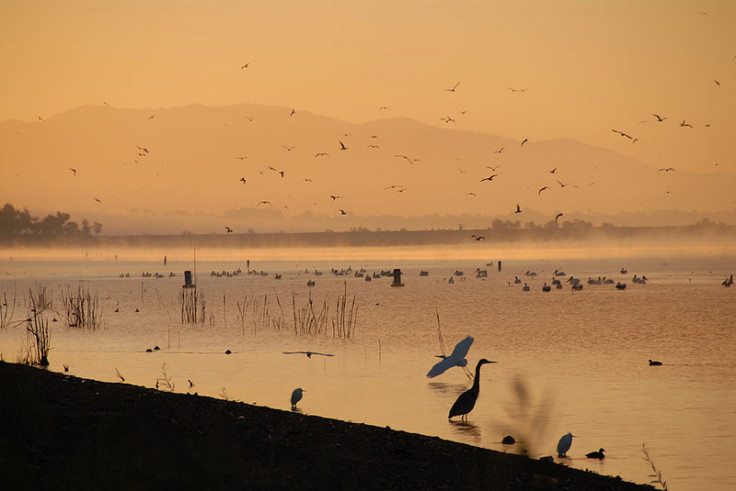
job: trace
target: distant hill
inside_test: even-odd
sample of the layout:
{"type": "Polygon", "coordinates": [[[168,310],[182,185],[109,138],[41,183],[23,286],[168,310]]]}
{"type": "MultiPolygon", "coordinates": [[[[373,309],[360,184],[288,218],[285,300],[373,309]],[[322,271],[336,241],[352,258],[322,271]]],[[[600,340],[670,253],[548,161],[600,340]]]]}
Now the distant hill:
{"type": "Polygon", "coordinates": [[[401,117],[354,124],[288,108],[247,105],[208,107],[195,105],[168,109],[121,109],[104,106],[84,106],[35,123],[0,122],[0,163],[4,174],[0,188],[3,201],[31,209],[35,215],[62,209],[104,224],[106,233],[160,232],[164,233],[224,231],[224,226],[261,231],[347,229],[354,227],[391,228],[404,223],[446,226],[446,221],[470,217],[469,228],[497,218],[543,223],[563,212],[563,218],[605,216],[652,217],[683,213],[685,224],[706,216],[719,220],[734,216],[736,176],[729,174],[694,174],[679,170],[665,171],[610,151],[571,140],[521,142],[492,135],[429,126],[401,117]],[[514,213],[517,203],[523,212],[514,213]]]}

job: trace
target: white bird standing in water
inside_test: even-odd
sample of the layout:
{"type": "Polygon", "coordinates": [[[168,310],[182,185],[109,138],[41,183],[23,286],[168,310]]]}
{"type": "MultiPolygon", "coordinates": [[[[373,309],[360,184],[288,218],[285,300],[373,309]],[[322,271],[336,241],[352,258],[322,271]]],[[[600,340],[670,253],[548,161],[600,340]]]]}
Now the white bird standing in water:
{"type": "Polygon", "coordinates": [[[456,366],[463,367],[467,366],[467,359],[465,358],[474,340],[472,336],[467,336],[466,338],[457,343],[452,352],[449,356],[441,355],[436,355],[436,356],[444,359],[433,366],[427,374],[427,378],[432,378],[443,373],[450,368],[456,366]]]}
{"type": "Polygon", "coordinates": [[[566,453],[570,448],[574,437],[571,433],[567,433],[561,437],[557,445],[558,457],[563,458],[561,457],[566,457],[566,453]]]}
{"type": "Polygon", "coordinates": [[[292,410],[296,410],[296,404],[302,399],[304,390],[301,388],[296,388],[292,393],[290,401],[291,401],[291,404],[292,410]]]}

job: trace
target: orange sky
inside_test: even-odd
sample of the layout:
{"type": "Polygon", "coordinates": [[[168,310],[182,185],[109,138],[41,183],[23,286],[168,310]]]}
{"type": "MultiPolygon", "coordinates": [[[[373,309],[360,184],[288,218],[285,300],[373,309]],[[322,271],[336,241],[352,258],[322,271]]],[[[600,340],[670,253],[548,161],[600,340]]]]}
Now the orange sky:
{"type": "Polygon", "coordinates": [[[736,3],[730,0],[697,2],[676,0],[566,1],[344,1],[222,0],[206,2],[182,0],[113,2],[8,0],[0,3],[0,120],[45,118],[80,105],[108,103],[111,107],[156,108],[191,104],[222,105],[245,102],[292,107],[357,123],[389,116],[406,116],[435,126],[448,125],[439,118],[452,117],[456,128],[533,141],[567,137],[614,150],[656,166],[671,166],[692,171],[736,173],[736,15],[736,3]],[[634,145],[610,130],[618,129],[640,139],[634,145]],[[657,124],[652,112],[669,118],[657,124]],[[442,90],[461,82],[454,93],[442,90]],[[679,127],[684,119],[695,128],[679,127]]]}

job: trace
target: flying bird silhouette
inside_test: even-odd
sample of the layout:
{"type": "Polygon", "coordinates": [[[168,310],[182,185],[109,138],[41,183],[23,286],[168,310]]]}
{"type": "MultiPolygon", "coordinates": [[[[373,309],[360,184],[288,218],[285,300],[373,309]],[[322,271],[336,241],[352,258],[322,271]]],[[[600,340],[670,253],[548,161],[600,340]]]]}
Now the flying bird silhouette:
{"type": "Polygon", "coordinates": [[[329,156],[329,153],[325,152],[320,152],[315,154],[315,157],[328,156],[329,156]]]}
{"type": "Polygon", "coordinates": [[[621,131],[614,129],[611,130],[623,137],[628,138],[634,142],[638,139],[636,139],[630,135],[621,131]]]}
{"type": "Polygon", "coordinates": [[[241,176],[240,181],[241,182],[245,185],[246,184],[246,180],[243,176],[242,178],[241,176]]]}
{"type": "Polygon", "coordinates": [[[342,196],[338,195],[330,195],[330,197],[334,202],[337,199],[342,198],[342,196]]]}
{"type": "Polygon", "coordinates": [[[521,143],[521,147],[522,147],[528,142],[528,138],[525,138],[521,143]]]}
{"type": "Polygon", "coordinates": [[[522,211],[519,204],[516,204],[516,208],[515,213],[521,213],[522,211]]]}
{"type": "Polygon", "coordinates": [[[657,117],[657,122],[662,122],[666,119],[668,119],[667,117],[663,117],[658,114],[654,113],[653,114],[653,115],[656,119],[657,117]]]}
{"type": "Polygon", "coordinates": [[[480,236],[472,235],[470,236],[476,240],[477,241],[484,240],[487,239],[483,236],[480,236]]]}
{"type": "Polygon", "coordinates": [[[284,172],[283,170],[279,170],[271,166],[269,166],[269,169],[281,175],[282,179],[284,176],[284,172]]]}
{"type": "Polygon", "coordinates": [[[548,172],[552,174],[553,174],[557,171],[557,167],[553,168],[553,169],[548,172]]]}
{"type": "Polygon", "coordinates": [[[340,145],[340,150],[346,150],[348,149],[343,142],[338,140],[338,141],[340,145]]]}
{"type": "Polygon", "coordinates": [[[250,62],[246,63],[240,67],[241,69],[241,70],[249,67],[249,63],[250,62]]]}
{"type": "Polygon", "coordinates": [[[77,170],[74,168],[68,168],[68,170],[70,170],[73,174],[75,177],[77,173],[77,170]]]}
{"type": "Polygon", "coordinates": [[[447,88],[442,90],[444,91],[448,91],[454,93],[459,85],[460,83],[460,81],[459,80],[452,88],[447,88]]]}
{"type": "Polygon", "coordinates": [[[680,123],[680,127],[688,127],[692,128],[694,127],[690,124],[685,121],[687,120],[684,120],[680,123]]]}
{"type": "Polygon", "coordinates": [[[433,378],[443,373],[449,369],[456,366],[461,367],[467,366],[467,361],[466,356],[474,340],[473,336],[468,336],[457,343],[449,356],[441,355],[437,355],[435,356],[443,359],[434,365],[426,375],[429,378],[433,378]]]}
{"type": "Polygon", "coordinates": [[[411,164],[414,164],[416,160],[413,160],[407,156],[402,154],[398,154],[393,157],[402,158],[406,160],[411,164]]]}
{"type": "Polygon", "coordinates": [[[661,168],[657,171],[660,172],[666,172],[675,171],[675,169],[671,167],[667,167],[669,168],[661,168]]]}
{"type": "Polygon", "coordinates": [[[509,90],[513,92],[514,93],[520,92],[524,92],[528,90],[526,88],[522,89],[517,89],[509,87],[509,90]]]}
{"type": "Polygon", "coordinates": [[[340,214],[342,215],[346,215],[348,213],[345,210],[341,209],[339,209],[340,214]]]}
{"type": "Polygon", "coordinates": [[[229,226],[225,226],[226,232],[227,233],[233,233],[233,231],[229,226]]]}
{"type": "Polygon", "coordinates": [[[487,181],[492,181],[493,179],[493,178],[497,177],[497,174],[493,174],[488,177],[481,179],[480,182],[487,181]]]}
{"type": "Polygon", "coordinates": [[[548,186],[544,186],[538,190],[538,195],[541,194],[542,191],[549,189],[548,186]]]}
{"type": "Polygon", "coordinates": [[[503,152],[505,148],[506,147],[502,147],[497,150],[493,152],[499,154],[503,152]]]}
{"type": "Polygon", "coordinates": [[[563,213],[559,213],[555,216],[555,220],[554,218],[555,223],[557,223],[559,218],[563,216],[563,213]]]}
{"type": "Polygon", "coordinates": [[[283,352],[283,354],[304,354],[309,358],[313,357],[311,356],[313,355],[317,355],[321,356],[330,357],[334,356],[334,354],[327,354],[318,352],[308,351],[291,351],[289,352],[283,352]]]}
{"type": "Polygon", "coordinates": [[[272,206],[271,202],[267,200],[263,200],[258,203],[259,207],[261,205],[269,204],[267,205],[272,206]]]}
{"type": "Polygon", "coordinates": [[[295,148],[295,146],[288,146],[282,145],[283,148],[290,152],[291,150],[295,148]]]}
{"type": "Polygon", "coordinates": [[[103,202],[99,199],[95,197],[95,199],[94,197],[95,201],[100,202],[98,203],[102,203],[103,202]]]}

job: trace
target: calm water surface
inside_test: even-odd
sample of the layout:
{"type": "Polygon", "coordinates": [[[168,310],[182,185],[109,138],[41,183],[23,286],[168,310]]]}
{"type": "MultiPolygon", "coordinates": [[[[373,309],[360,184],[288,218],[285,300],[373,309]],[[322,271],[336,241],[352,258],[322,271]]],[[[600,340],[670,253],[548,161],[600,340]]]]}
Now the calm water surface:
{"type": "MultiPolygon", "coordinates": [[[[247,252],[199,251],[196,283],[206,302],[205,322],[182,325],[180,302],[184,269],[192,269],[191,251],[171,254],[165,267],[158,252],[75,251],[40,257],[21,254],[0,262],[0,294],[16,298],[15,318],[26,317],[28,289],[45,286],[59,310],[61,292],[83,286],[98,297],[104,325],[96,331],[79,331],[52,322],[50,370],[61,371],[66,363],[73,375],[117,382],[116,368],[129,383],[153,387],[158,379],[169,378],[177,392],[192,392],[289,410],[292,389],[306,389],[298,410],[310,414],[401,429],[509,452],[528,451],[531,456],[554,455],[558,437],[570,431],[576,436],[564,464],[638,482],[649,482],[651,470],[641,450],[644,442],[671,489],[734,489],[736,480],[736,392],[733,385],[736,366],[736,289],[720,286],[724,278],[736,270],[736,256],[702,251],[610,255],[596,249],[503,251],[503,270],[497,272],[494,249],[487,249],[488,260],[464,252],[417,250],[321,251],[302,254],[286,251],[252,254],[251,269],[267,272],[266,276],[245,274],[247,252]],[[447,414],[456,397],[471,384],[462,369],[456,367],[431,380],[424,376],[440,354],[437,312],[447,353],[467,334],[476,338],[467,357],[472,367],[482,357],[499,362],[482,368],[480,397],[466,424],[447,420],[447,414]],[[355,298],[357,325],[350,339],[332,338],[337,299],[347,291],[348,307],[355,298]],[[322,334],[295,333],[294,310],[306,309],[311,295],[315,315],[328,306],[322,334]],[[330,268],[374,271],[401,268],[405,288],[390,288],[390,277],[372,280],[330,274],[330,268]],[[603,276],[628,283],[621,292],[612,285],[587,285],[585,280],[603,276]],[[541,290],[557,268],[565,272],[562,289],[541,290]],[[282,352],[305,350],[329,353],[335,357],[287,355],[282,352]],[[584,289],[574,293],[565,281],[571,276],[582,278],[584,289]],[[604,461],[585,459],[585,452],[606,448],[604,461]],[[498,442],[508,433],[524,443],[505,448],[498,442]],[[209,273],[239,269],[243,275],[216,278],[209,273]],[[528,293],[513,283],[515,275],[532,287],[528,293]],[[648,276],[649,284],[632,284],[633,274],[648,276]],[[165,278],[141,278],[142,272],[163,273],[165,278]],[[488,278],[475,278],[476,268],[488,270],[488,278]],[[649,367],[649,358],[663,361],[662,367],[649,367]],[[465,275],[448,282],[457,269],[465,275]],[[144,352],[158,344],[160,352],[144,352]]],[[[0,353],[6,361],[17,361],[26,339],[23,326],[0,330],[0,353]]]]}

